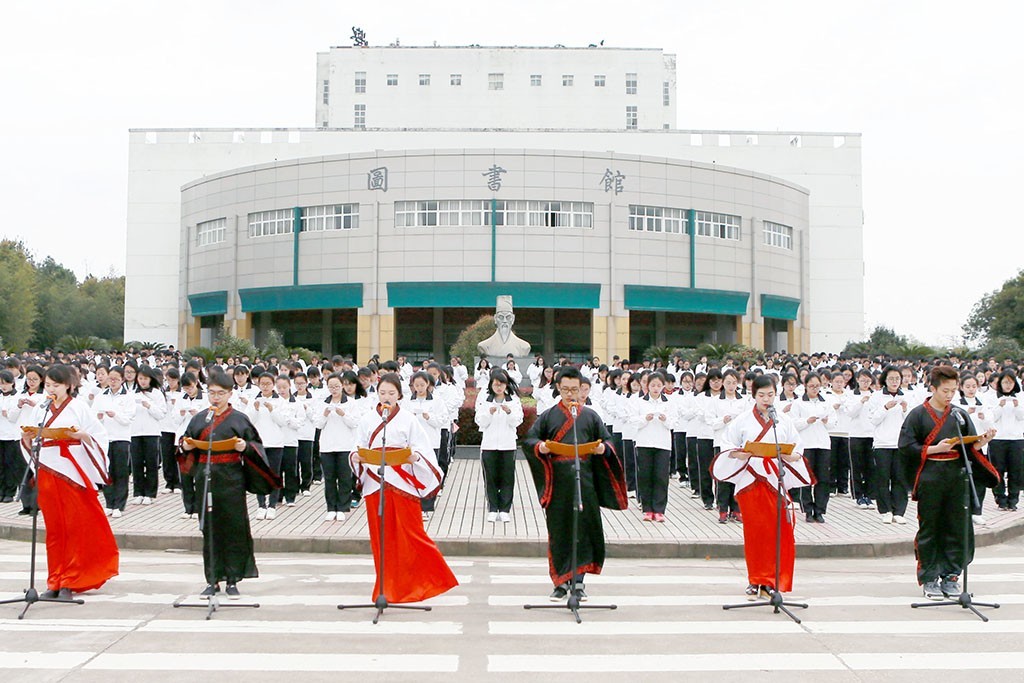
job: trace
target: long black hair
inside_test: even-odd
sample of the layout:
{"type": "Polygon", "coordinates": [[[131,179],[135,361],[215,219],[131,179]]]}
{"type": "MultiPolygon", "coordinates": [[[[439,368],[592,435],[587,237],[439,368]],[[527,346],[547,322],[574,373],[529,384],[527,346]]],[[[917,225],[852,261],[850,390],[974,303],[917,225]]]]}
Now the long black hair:
{"type": "Polygon", "coordinates": [[[493,402],[495,397],[492,387],[495,380],[506,384],[506,396],[512,396],[519,397],[519,389],[517,384],[508,374],[504,369],[496,368],[490,373],[486,389],[487,393],[487,400],[493,402]]]}

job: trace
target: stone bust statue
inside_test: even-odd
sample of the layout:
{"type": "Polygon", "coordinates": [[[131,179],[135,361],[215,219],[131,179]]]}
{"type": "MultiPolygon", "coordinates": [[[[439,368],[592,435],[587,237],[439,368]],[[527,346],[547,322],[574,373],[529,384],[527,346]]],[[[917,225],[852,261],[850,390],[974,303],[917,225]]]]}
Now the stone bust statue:
{"type": "Polygon", "coordinates": [[[504,358],[509,354],[517,358],[530,356],[531,347],[529,343],[515,335],[511,330],[515,320],[512,305],[512,296],[503,295],[497,297],[496,308],[494,319],[497,328],[495,333],[478,345],[478,352],[483,356],[494,358],[504,358]]]}

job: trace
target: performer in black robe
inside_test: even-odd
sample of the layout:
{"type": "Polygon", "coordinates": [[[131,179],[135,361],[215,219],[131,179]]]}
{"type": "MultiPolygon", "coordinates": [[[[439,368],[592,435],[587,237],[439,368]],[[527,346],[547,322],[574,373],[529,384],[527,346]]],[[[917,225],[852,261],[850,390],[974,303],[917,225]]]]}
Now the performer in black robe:
{"type": "Polygon", "coordinates": [[[246,469],[252,477],[267,479],[268,488],[280,487],[280,479],[272,481],[275,475],[269,468],[258,432],[244,413],[233,409],[229,403],[233,386],[232,378],[223,373],[215,373],[209,378],[207,396],[212,407],[194,415],[183,435],[201,441],[221,441],[235,437],[241,439],[234,450],[213,451],[212,456],[192,448],[182,440],[179,464],[182,472],[195,478],[197,496],[202,496],[207,468],[210,469],[210,493],[212,497],[212,509],[205,500],[199,503],[203,537],[204,570],[208,586],[200,595],[207,598],[220,590],[219,581],[226,581],[226,594],[233,599],[238,597],[237,581],[258,576],[246,500],[246,469]]]}
{"type": "Polygon", "coordinates": [[[950,404],[959,388],[959,376],[952,367],[940,366],[932,371],[930,381],[932,396],[922,404],[911,410],[904,421],[899,438],[900,455],[908,481],[913,481],[912,498],[917,501],[919,529],[914,543],[918,562],[917,577],[926,598],[939,600],[960,594],[959,575],[974,558],[974,528],[969,522],[971,506],[964,507],[964,447],[971,462],[975,482],[978,487],[990,487],[999,481],[998,473],[978,449],[988,443],[995,434],[994,430],[987,431],[974,445],[955,447],[945,440],[958,437],[956,411],[963,419],[959,430],[965,437],[977,434],[967,412],[950,404]],[[967,535],[967,554],[964,554],[965,528],[967,535]]]}
{"type": "Polygon", "coordinates": [[[536,484],[541,506],[545,509],[549,541],[549,570],[555,589],[551,596],[554,601],[564,598],[569,594],[567,584],[575,573],[581,600],[586,598],[582,583],[585,573],[600,574],[605,557],[605,543],[600,507],[624,511],[628,502],[622,466],[612,447],[611,436],[600,417],[591,409],[578,404],[581,378],[578,370],[570,366],[560,372],[557,383],[561,397],[560,402],[537,418],[525,438],[523,448],[536,484]],[[581,457],[581,478],[582,510],[579,514],[577,557],[576,567],[572,567],[572,524],[575,493],[574,457],[551,454],[543,443],[548,440],[569,444],[602,441],[600,452],[581,457]],[[576,405],[577,417],[572,416],[572,407],[576,405]]]}

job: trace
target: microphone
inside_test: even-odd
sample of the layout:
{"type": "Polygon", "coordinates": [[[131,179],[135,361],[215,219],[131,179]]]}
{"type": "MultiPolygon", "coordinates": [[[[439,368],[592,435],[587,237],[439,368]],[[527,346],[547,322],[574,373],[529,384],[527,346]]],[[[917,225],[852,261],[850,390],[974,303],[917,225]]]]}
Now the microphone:
{"type": "Polygon", "coordinates": [[[385,420],[389,417],[391,406],[387,403],[382,403],[382,416],[385,420]]]}
{"type": "Polygon", "coordinates": [[[207,409],[207,415],[206,413],[205,423],[208,424],[212,422],[213,414],[214,416],[214,411],[212,407],[207,409]]]}
{"type": "Polygon", "coordinates": [[[960,427],[966,427],[965,419],[961,411],[954,408],[952,411],[960,427]]]}
{"type": "Polygon", "coordinates": [[[578,416],[579,404],[577,401],[572,401],[570,404],[570,413],[574,418],[578,416]]]}
{"type": "Polygon", "coordinates": [[[775,406],[773,404],[768,406],[767,411],[768,416],[771,420],[776,421],[777,417],[777,412],[775,406]]]}
{"type": "Polygon", "coordinates": [[[50,395],[43,404],[42,409],[44,413],[50,410],[52,406],[54,401],[54,396],[50,395]]]}

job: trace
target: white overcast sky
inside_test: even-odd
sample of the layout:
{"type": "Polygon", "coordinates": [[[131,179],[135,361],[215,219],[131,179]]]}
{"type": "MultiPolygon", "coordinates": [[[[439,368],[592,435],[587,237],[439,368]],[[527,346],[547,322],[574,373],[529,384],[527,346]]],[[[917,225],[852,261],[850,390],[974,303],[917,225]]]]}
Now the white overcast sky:
{"type": "Polygon", "coordinates": [[[350,43],[352,25],[363,27],[372,46],[399,41],[404,45],[585,45],[602,40],[615,47],[659,47],[678,56],[679,128],[834,131],[863,133],[867,330],[880,322],[928,343],[955,342],[974,301],[1018,272],[1024,253],[1020,200],[1024,178],[1024,119],[1022,109],[1024,4],[1014,2],[888,1],[839,2],[670,0],[610,1],[493,0],[476,2],[259,0],[36,2],[5,2],[0,38],[0,148],[3,158],[3,236],[21,238],[38,257],[50,255],[81,274],[124,273],[128,128],[314,126],[315,52],[350,43]]]}

